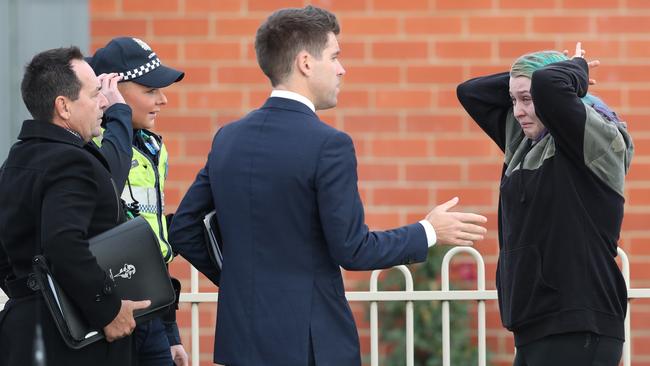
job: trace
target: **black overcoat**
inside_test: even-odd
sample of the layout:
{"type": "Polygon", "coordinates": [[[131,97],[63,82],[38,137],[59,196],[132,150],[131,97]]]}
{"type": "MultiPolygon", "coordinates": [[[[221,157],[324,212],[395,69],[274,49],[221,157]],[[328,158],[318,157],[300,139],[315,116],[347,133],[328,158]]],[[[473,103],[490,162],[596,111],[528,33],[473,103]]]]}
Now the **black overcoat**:
{"type": "MultiPolygon", "coordinates": [[[[117,315],[121,302],[114,292],[112,282],[99,266],[88,248],[87,239],[111,228],[123,221],[123,215],[111,176],[104,158],[93,144],[86,144],[71,132],[48,122],[28,120],[24,122],[16,144],[11,149],[7,159],[0,169],[0,284],[7,293],[5,282],[26,277],[31,271],[31,261],[41,243],[43,252],[49,262],[54,276],[66,292],[77,304],[91,324],[101,329],[117,315]]],[[[129,337],[112,343],[101,341],[80,350],[72,350],[64,344],[48,312],[39,296],[15,296],[11,298],[0,315],[0,365],[32,365],[35,325],[39,321],[42,325],[47,365],[131,365],[133,340],[129,337]]]]}

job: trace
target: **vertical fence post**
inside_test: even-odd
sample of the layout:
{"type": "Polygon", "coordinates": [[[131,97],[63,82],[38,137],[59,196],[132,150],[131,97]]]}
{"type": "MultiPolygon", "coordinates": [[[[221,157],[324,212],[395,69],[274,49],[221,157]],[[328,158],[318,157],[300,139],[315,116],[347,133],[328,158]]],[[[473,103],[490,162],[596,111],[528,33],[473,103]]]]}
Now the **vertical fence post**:
{"type": "MultiPolygon", "coordinates": [[[[372,301],[370,304],[370,326],[371,366],[379,366],[379,358],[378,325],[378,305],[377,301],[372,301]]],[[[378,277],[381,271],[382,270],[376,270],[371,273],[370,284],[370,292],[377,292],[377,287],[378,277]]]]}
{"type": "MultiPolygon", "coordinates": [[[[481,291],[485,291],[485,267],[483,259],[479,252],[473,248],[469,247],[454,247],[446,253],[443,259],[441,271],[441,286],[443,291],[450,291],[449,278],[449,265],[453,256],[459,253],[466,253],[471,255],[476,262],[477,268],[477,290],[481,291]]],[[[478,305],[477,309],[478,313],[477,319],[478,323],[478,366],[486,366],[486,330],[485,307],[485,300],[478,300],[478,305]]],[[[450,319],[449,300],[442,300],[442,329],[443,335],[442,342],[443,366],[450,366],[451,362],[450,331],[450,319]]]]}
{"type": "MultiPolygon", "coordinates": [[[[199,316],[199,303],[195,302],[191,302],[191,345],[192,343],[191,356],[192,366],[199,366],[200,362],[200,351],[199,346],[200,340],[199,327],[200,329],[199,316]]],[[[190,285],[192,294],[199,294],[199,280],[198,273],[197,269],[192,266],[191,269],[191,281],[190,285]]]]}
{"type": "MultiPolygon", "coordinates": [[[[406,338],[405,346],[406,354],[406,366],[414,366],[414,318],[413,301],[409,299],[406,303],[406,326],[405,324],[406,338]]],[[[371,360],[371,366],[378,366],[379,364],[378,305],[378,301],[371,301],[370,306],[370,324],[371,360]]],[[[414,288],[412,276],[408,268],[403,265],[392,267],[398,269],[403,273],[405,281],[405,292],[412,293],[414,288]]],[[[378,278],[382,270],[375,270],[371,272],[370,285],[370,292],[378,292],[378,278]]]]}
{"type": "MultiPolygon", "coordinates": [[[[623,366],[631,366],[631,322],[630,318],[631,310],[631,303],[628,297],[627,304],[627,309],[624,326],[624,330],[625,342],[623,348],[623,366]]],[[[621,259],[622,269],[622,273],[625,280],[626,286],[628,293],[630,289],[630,277],[629,260],[627,255],[621,248],[617,248],[617,254],[621,259]]]]}

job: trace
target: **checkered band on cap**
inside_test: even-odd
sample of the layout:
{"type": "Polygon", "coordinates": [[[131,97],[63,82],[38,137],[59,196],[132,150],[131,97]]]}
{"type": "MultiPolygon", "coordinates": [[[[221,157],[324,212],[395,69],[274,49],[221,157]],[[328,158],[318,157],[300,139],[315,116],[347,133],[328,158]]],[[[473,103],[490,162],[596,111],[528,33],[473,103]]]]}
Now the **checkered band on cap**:
{"type": "Polygon", "coordinates": [[[159,58],[155,58],[148,62],[143,65],[131,70],[124,72],[118,74],[122,77],[122,81],[132,80],[141,76],[155,69],[161,65],[159,58]]]}

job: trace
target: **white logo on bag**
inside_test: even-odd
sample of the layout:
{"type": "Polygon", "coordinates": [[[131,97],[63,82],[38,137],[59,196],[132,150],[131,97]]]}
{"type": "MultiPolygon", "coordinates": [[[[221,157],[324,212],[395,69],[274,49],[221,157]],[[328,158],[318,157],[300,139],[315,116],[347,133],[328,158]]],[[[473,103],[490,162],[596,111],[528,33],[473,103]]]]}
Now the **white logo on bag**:
{"type": "Polygon", "coordinates": [[[125,263],[124,265],[117,274],[113,275],[112,270],[113,269],[109,269],[110,278],[114,280],[114,277],[118,277],[126,279],[131,279],[132,277],[136,272],[136,268],[134,265],[128,264],[125,263]]]}

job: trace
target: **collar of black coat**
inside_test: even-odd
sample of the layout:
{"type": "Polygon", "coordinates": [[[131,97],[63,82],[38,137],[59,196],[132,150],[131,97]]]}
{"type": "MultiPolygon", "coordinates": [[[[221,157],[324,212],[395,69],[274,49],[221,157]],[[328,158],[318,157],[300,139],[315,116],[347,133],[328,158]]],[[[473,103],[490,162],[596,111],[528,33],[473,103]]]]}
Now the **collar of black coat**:
{"type": "Polygon", "coordinates": [[[290,99],[279,97],[270,97],[262,107],[262,109],[269,108],[276,108],[295,111],[307,114],[311,116],[316,116],[316,114],[306,105],[298,101],[290,99]]]}
{"type": "Polygon", "coordinates": [[[24,120],[21,130],[18,137],[19,140],[26,140],[36,138],[51,140],[53,141],[71,144],[82,148],[86,143],[80,138],[64,128],[49,122],[38,120],[24,120]]]}
{"type": "Polygon", "coordinates": [[[88,143],[84,142],[83,140],[64,128],[49,122],[38,120],[24,120],[18,139],[23,141],[31,139],[43,139],[57,142],[70,144],[83,149],[95,156],[108,171],[110,171],[109,165],[102,153],[96,144],[92,141],[88,143]]]}

